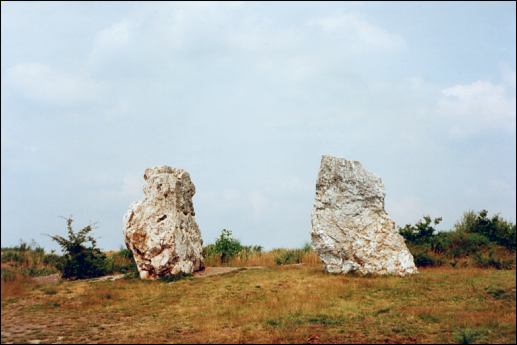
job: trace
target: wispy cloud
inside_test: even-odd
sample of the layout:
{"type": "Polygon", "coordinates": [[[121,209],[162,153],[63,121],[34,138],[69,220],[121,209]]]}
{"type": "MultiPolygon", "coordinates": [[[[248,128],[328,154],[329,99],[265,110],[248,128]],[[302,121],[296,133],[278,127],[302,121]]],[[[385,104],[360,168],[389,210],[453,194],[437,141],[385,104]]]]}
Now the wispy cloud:
{"type": "Polygon", "coordinates": [[[335,15],[325,16],[310,19],[308,22],[309,27],[316,27],[326,34],[331,36],[338,44],[346,45],[347,50],[362,52],[376,50],[398,50],[406,47],[406,43],[403,37],[395,33],[393,33],[369,21],[362,16],[356,13],[343,13],[335,15]]]}
{"type": "Polygon", "coordinates": [[[489,81],[480,80],[467,84],[459,84],[446,88],[442,90],[442,97],[439,101],[438,110],[440,114],[452,123],[450,134],[455,137],[462,137],[478,133],[484,130],[501,130],[515,133],[516,119],[515,72],[511,72],[505,78],[505,82],[497,83],[493,83],[489,81]]]}
{"type": "Polygon", "coordinates": [[[78,106],[86,104],[95,100],[103,93],[103,85],[87,76],[76,73],[66,73],[55,69],[46,64],[40,63],[19,63],[7,69],[6,74],[6,87],[11,87],[20,95],[32,101],[55,106],[67,106],[69,105],[78,106]]]}
{"type": "Polygon", "coordinates": [[[473,17],[459,11],[438,10],[431,4],[408,5],[406,12],[383,4],[317,3],[216,3],[148,2],[140,4],[29,4],[14,2],[2,10],[2,180],[2,241],[30,238],[32,229],[55,226],[46,217],[70,213],[102,221],[107,247],[117,247],[121,240],[121,218],[130,203],[142,197],[142,172],[147,166],[167,164],[189,170],[196,186],[195,215],[205,240],[212,241],[222,228],[230,228],[245,243],[257,243],[268,247],[297,245],[306,240],[310,231],[310,216],[320,155],[326,153],[358,160],[384,180],[387,192],[387,206],[399,223],[414,222],[426,211],[453,223],[467,207],[485,207],[515,217],[515,193],[501,191],[515,189],[515,33],[515,17],[508,16],[508,5],[496,4],[493,11],[472,4],[473,17]],[[506,62],[508,67],[498,79],[498,66],[506,62]],[[24,213],[42,215],[31,219],[15,216],[24,213]],[[15,234],[3,229],[17,229],[15,234]]]}

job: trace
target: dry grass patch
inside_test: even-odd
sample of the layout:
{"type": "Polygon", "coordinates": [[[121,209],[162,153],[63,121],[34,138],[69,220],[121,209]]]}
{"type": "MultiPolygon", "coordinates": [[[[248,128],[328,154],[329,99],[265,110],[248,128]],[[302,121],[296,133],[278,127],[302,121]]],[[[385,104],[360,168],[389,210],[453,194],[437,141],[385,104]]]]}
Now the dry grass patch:
{"type": "Polygon", "coordinates": [[[515,343],[515,271],[467,269],[427,269],[413,277],[367,277],[324,274],[319,266],[282,266],[236,272],[199,279],[188,278],[171,283],[156,281],[124,280],[91,283],[78,281],[55,284],[56,293],[47,293],[42,287],[32,291],[15,302],[2,305],[2,342],[29,340],[30,333],[45,331],[45,339],[51,342],[69,342],[188,343],[257,343],[313,343],[388,342],[409,343],[456,342],[463,337],[478,342],[515,343]],[[21,332],[14,332],[20,323],[28,326],[21,332]]]}

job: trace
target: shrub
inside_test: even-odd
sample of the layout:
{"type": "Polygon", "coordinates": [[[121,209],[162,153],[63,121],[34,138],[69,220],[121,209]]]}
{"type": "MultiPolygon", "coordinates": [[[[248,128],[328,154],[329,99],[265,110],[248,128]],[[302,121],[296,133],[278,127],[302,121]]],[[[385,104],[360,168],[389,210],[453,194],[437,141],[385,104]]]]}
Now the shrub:
{"type": "Polygon", "coordinates": [[[98,277],[109,273],[108,264],[105,254],[97,250],[91,248],[87,248],[80,252],[66,255],[62,275],[63,278],[71,278],[82,279],[98,277]]]}
{"type": "Polygon", "coordinates": [[[482,210],[477,214],[472,211],[469,211],[464,214],[462,219],[455,226],[456,230],[472,233],[480,234],[484,236],[489,240],[507,248],[512,250],[516,250],[516,225],[504,220],[498,213],[491,218],[488,217],[488,211],[482,210]]]}
{"type": "Polygon", "coordinates": [[[430,240],[430,248],[433,252],[438,253],[445,253],[449,251],[452,245],[452,232],[440,232],[433,236],[430,240]]]}
{"type": "Polygon", "coordinates": [[[479,251],[489,244],[488,239],[484,236],[480,234],[472,233],[456,232],[452,232],[450,238],[451,236],[451,243],[449,251],[451,256],[455,258],[457,257],[466,256],[479,251]]]}
{"type": "Polygon", "coordinates": [[[443,260],[434,257],[425,252],[419,252],[414,255],[414,261],[416,266],[419,267],[430,267],[443,265],[443,260]]]}
{"type": "Polygon", "coordinates": [[[214,246],[212,249],[216,254],[220,256],[221,263],[226,263],[243,249],[243,247],[240,242],[240,241],[232,237],[232,231],[225,229],[223,229],[220,236],[216,241],[214,246]]]}
{"type": "Polygon", "coordinates": [[[62,278],[75,278],[79,279],[96,277],[104,275],[108,270],[108,263],[106,259],[106,255],[99,250],[96,246],[96,241],[93,237],[88,235],[94,228],[90,225],[85,227],[75,233],[72,228],[73,219],[70,217],[66,220],[67,226],[68,238],[56,235],[50,237],[59,244],[65,254],[63,259],[62,278]],[[84,245],[90,241],[90,246],[84,245]]]}
{"type": "Polygon", "coordinates": [[[424,216],[422,220],[420,220],[414,225],[408,224],[402,228],[399,229],[399,233],[408,241],[415,244],[428,243],[435,233],[436,230],[434,226],[438,225],[442,220],[441,216],[432,220],[431,216],[424,216]]]}
{"type": "Polygon", "coordinates": [[[454,229],[455,231],[464,232],[472,232],[471,230],[476,226],[477,220],[477,216],[476,212],[475,212],[471,210],[464,212],[464,213],[461,219],[461,220],[454,225],[454,229]]]}
{"type": "MultiPolygon", "coordinates": [[[[486,210],[478,213],[471,211],[464,213],[463,217],[455,226],[453,231],[445,232],[437,232],[435,227],[442,219],[426,216],[414,225],[409,224],[399,229],[399,233],[404,237],[410,250],[414,256],[417,266],[434,266],[444,263],[446,257],[455,259],[449,263],[454,266],[459,263],[459,258],[468,257],[475,253],[481,253],[495,249],[499,246],[503,246],[511,250],[515,250],[515,226],[497,215],[488,219],[486,210]]],[[[507,267],[513,264],[514,260],[504,260],[487,257],[477,254],[476,258],[472,258],[469,262],[482,267],[507,267]]],[[[468,263],[462,260],[462,264],[468,263]]]]}

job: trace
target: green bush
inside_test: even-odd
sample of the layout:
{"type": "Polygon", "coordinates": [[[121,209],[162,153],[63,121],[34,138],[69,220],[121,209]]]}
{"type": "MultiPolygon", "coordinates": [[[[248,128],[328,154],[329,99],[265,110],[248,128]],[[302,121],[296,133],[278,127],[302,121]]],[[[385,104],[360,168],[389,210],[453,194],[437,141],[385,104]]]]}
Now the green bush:
{"type": "Polygon", "coordinates": [[[414,225],[408,224],[402,228],[399,229],[399,233],[404,237],[406,241],[417,244],[428,243],[435,234],[436,230],[434,226],[438,225],[442,220],[441,216],[432,220],[431,216],[424,216],[422,220],[420,220],[414,225]]]}
{"type": "Polygon", "coordinates": [[[72,228],[73,218],[66,219],[67,226],[68,238],[56,235],[50,237],[59,244],[65,254],[63,259],[62,274],[62,278],[71,278],[80,279],[98,277],[106,274],[109,270],[109,264],[105,254],[100,251],[96,246],[96,241],[93,237],[88,235],[94,228],[90,225],[85,227],[75,233],[72,228]],[[84,245],[90,241],[90,246],[84,245]]]}
{"type": "Polygon", "coordinates": [[[469,255],[482,249],[489,245],[489,240],[484,236],[480,234],[461,231],[452,231],[448,232],[442,232],[435,235],[428,241],[429,247],[433,252],[455,258],[469,255]]]}
{"type": "Polygon", "coordinates": [[[450,246],[448,249],[448,255],[454,258],[465,256],[472,254],[481,250],[489,244],[489,240],[484,236],[480,234],[472,233],[460,232],[456,231],[451,233],[450,234],[450,246]]]}
{"type": "Polygon", "coordinates": [[[224,228],[214,244],[209,244],[203,247],[203,252],[202,252],[205,262],[212,260],[214,260],[224,264],[229,262],[233,258],[237,258],[241,260],[246,260],[255,255],[263,252],[263,247],[259,245],[242,245],[239,240],[233,237],[231,231],[224,228]]]}
{"type": "Polygon", "coordinates": [[[464,212],[461,219],[454,225],[454,229],[455,231],[464,232],[472,232],[471,230],[476,226],[477,220],[477,213],[471,210],[464,212]]]}
{"type": "Polygon", "coordinates": [[[429,247],[433,252],[443,254],[441,253],[445,253],[449,251],[453,244],[452,237],[452,232],[440,232],[433,236],[430,240],[429,247]]]}
{"type": "Polygon", "coordinates": [[[65,260],[62,275],[63,278],[80,279],[84,279],[98,277],[102,276],[108,273],[110,273],[106,255],[97,249],[87,248],[80,252],[68,255],[65,256],[65,260]]]}
{"type": "Polygon", "coordinates": [[[489,240],[507,248],[512,250],[516,250],[516,225],[503,219],[500,215],[496,214],[491,218],[488,217],[488,211],[482,210],[477,214],[472,211],[469,211],[464,214],[462,219],[455,226],[456,230],[460,230],[471,233],[475,233],[483,235],[489,240]]]}
{"type": "Polygon", "coordinates": [[[415,254],[414,255],[414,261],[416,266],[419,267],[429,267],[440,266],[444,264],[443,260],[441,259],[434,258],[434,257],[425,252],[419,252],[415,254]]]}
{"type": "Polygon", "coordinates": [[[240,241],[232,237],[232,231],[225,229],[223,229],[220,236],[216,241],[214,246],[212,250],[219,256],[222,263],[226,263],[233,257],[242,251],[243,247],[240,242],[240,241]]]}
{"type": "Polygon", "coordinates": [[[434,226],[440,223],[441,218],[424,217],[414,225],[407,224],[404,228],[399,228],[399,232],[405,239],[409,248],[415,259],[416,266],[436,266],[444,263],[446,258],[452,258],[451,265],[455,266],[462,257],[471,257],[476,254],[469,262],[481,267],[488,267],[503,268],[513,265],[514,260],[501,260],[479,254],[494,249],[498,246],[503,246],[511,250],[515,250],[515,225],[504,220],[498,214],[489,219],[487,211],[476,213],[472,211],[465,212],[463,217],[455,226],[453,231],[443,232],[437,232],[434,226]]]}

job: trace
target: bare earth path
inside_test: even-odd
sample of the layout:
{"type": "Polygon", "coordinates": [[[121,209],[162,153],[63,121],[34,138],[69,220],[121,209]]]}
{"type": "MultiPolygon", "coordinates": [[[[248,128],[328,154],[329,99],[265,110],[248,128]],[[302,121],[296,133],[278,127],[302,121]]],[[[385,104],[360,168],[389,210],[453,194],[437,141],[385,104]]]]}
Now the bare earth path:
{"type": "MultiPolygon", "coordinates": [[[[254,266],[252,267],[206,267],[205,270],[196,272],[193,275],[194,278],[203,278],[212,276],[216,275],[220,275],[232,272],[238,271],[242,271],[248,269],[260,269],[265,267],[259,266],[254,266]]],[[[33,281],[39,284],[48,284],[57,283],[61,280],[59,274],[51,274],[53,275],[42,276],[33,278],[33,281]]],[[[111,275],[85,280],[90,282],[103,281],[113,281],[118,280],[124,278],[124,274],[117,274],[115,275],[111,275]]]]}
{"type": "Polygon", "coordinates": [[[211,276],[224,274],[236,271],[243,270],[243,268],[235,267],[207,267],[202,271],[196,272],[193,274],[194,278],[202,278],[209,277],[211,276]]]}

